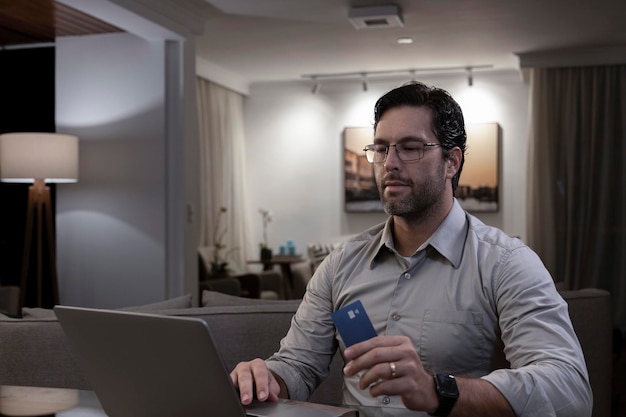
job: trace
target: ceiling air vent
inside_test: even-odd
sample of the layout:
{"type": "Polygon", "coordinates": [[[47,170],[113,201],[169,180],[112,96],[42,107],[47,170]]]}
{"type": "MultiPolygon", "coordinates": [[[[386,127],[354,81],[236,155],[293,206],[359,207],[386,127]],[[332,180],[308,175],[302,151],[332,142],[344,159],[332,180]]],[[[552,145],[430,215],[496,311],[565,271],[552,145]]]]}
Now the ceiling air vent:
{"type": "Polygon", "coordinates": [[[396,5],[383,5],[385,6],[350,7],[349,12],[349,20],[357,30],[385,28],[403,27],[403,22],[400,13],[400,8],[396,5]]]}

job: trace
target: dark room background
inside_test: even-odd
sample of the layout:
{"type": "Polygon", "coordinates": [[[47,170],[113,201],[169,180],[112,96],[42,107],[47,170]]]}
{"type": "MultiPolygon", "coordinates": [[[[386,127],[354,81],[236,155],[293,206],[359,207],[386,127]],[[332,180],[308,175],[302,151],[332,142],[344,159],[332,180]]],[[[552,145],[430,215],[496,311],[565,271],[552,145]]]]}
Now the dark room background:
{"type": "MultiPolygon", "coordinates": [[[[0,50],[0,133],[23,132],[55,132],[55,50],[53,46],[0,50]]],[[[21,277],[25,228],[25,218],[29,184],[0,183],[0,285],[20,285],[21,277]]],[[[30,255],[29,280],[33,278],[36,267],[34,256],[30,255]]],[[[50,183],[53,213],[55,192],[54,185],[50,183]]],[[[31,305],[33,300],[27,296],[25,306],[31,305]]],[[[50,291],[44,287],[44,300],[50,291]]],[[[44,282],[49,281],[44,277],[44,282]]]]}

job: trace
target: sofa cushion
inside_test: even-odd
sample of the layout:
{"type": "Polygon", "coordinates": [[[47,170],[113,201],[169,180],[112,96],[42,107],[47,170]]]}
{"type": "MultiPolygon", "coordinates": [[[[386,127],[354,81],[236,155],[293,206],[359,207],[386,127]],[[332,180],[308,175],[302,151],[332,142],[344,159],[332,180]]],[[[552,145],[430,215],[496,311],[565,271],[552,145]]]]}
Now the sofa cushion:
{"type": "MultiPolygon", "coordinates": [[[[290,326],[292,317],[301,303],[301,299],[279,300],[267,300],[243,298],[205,290],[202,295],[203,308],[192,309],[194,316],[203,319],[208,325],[215,339],[222,358],[227,368],[232,369],[238,362],[255,358],[266,358],[278,350],[280,341],[286,334],[290,326]]],[[[308,401],[329,404],[340,404],[342,397],[342,387],[343,383],[342,370],[344,363],[339,351],[331,362],[329,375],[311,396],[308,401]]],[[[172,314],[181,315],[187,315],[186,310],[180,310],[172,314]]]]}
{"type": "Polygon", "coordinates": [[[152,303],[143,305],[123,308],[118,309],[122,311],[127,311],[144,312],[156,310],[164,310],[175,309],[188,308],[192,307],[192,297],[190,293],[185,295],[181,296],[162,301],[152,303]]]}
{"type": "Polygon", "coordinates": [[[52,309],[50,309],[35,307],[30,308],[25,306],[22,310],[22,318],[35,319],[55,317],[55,315],[52,309]]]}
{"type": "Polygon", "coordinates": [[[251,306],[256,305],[284,304],[298,306],[302,300],[298,299],[291,300],[269,299],[257,299],[234,296],[215,291],[203,290],[201,303],[203,307],[214,306],[228,306],[247,305],[251,306]]]}
{"type": "MultiPolygon", "coordinates": [[[[165,310],[187,308],[192,307],[192,297],[190,293],[185,295],[158,302],[143,305],[121,308],[118,310],[124,311],[147,312],[157,310],[165,310]]],[[[48,309],[36,307],[24,307],[22,310],[22,318],[34,319],[38,319],[55,317],[54,311],[52,309],[48,309]]]]}
{"type": "MultiPolygon", "coordinates": [[[[199,318],[206,322],[211,332],[226,368],[230,370],[239,362],[259,358],[268,358],[280,348],[280,341],[286,334],[291,324],[291,320],[302,300],[265,300],[237,297],[205,291],[209,294],[203,294],[203,301],[214,304],[198,308],[171,310],[162,312],[156,311],[150,313],[199,318]]],[[[333,359],[330,368],[330,374],[312,395],[309,400],[313,402],[332,404],[340,404],[342,396],[342,369],[344,365],[341,356],[338,352],[333,359]]]]}

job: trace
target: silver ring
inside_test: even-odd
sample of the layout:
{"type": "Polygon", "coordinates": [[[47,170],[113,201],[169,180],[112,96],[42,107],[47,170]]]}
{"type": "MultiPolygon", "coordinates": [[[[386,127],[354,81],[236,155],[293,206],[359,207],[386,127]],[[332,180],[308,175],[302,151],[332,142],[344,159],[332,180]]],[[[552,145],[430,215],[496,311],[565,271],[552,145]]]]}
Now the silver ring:
{"type": "Polygon", "coordinates": [[[393,379],[396,377],[396,369],[397,371],[396,364],[393,362],[389,362],[390,374],[390,378],[393,379]]]}

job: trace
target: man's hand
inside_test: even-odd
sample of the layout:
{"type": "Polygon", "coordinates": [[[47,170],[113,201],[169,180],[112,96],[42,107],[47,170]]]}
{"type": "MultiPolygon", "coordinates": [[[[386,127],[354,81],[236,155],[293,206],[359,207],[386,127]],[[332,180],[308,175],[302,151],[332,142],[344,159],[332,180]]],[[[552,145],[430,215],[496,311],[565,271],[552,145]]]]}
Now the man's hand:
{"type": "Polygon", "coordinates": [[[281,386],[279,382],[266,365],[264,360],[260,359],[255,359],[248,362],[240,362],[230,374],[233,384],[239,389],[241,402],[244,406],[251,403],[255,396],[260,401],[277,401],[281,392],[281,386]],[[256,394],[254,391],[256,387],[256,394]]]}
{"type": "Polygon", "coordinates": [[[410,339],[404,336],[379,336],[351,346],[343,352],[348,362],[344,369],[344,374],[351,377],[361,371],[365,371],[359,381],[359,388],[364,389],[369,388],[370,394],[374,397],[382,395],[399,395],[407,408],[418,411],[436,412],[439,401],[435,392],[433,376],[425,370],[419,357],[410,339]]]}
{"type": "MultiPolygon", "coordinates": [[[[379,336],[351,346],[344,351],[344,355],[349,362],[344,368],[344,374],[350,377],[361,371],[365,371],[359,381],[359,388],[368,389],[373,397],[383,395],[399,395],[407,408],[416,411],[425,411],[432,415],[437,409],[439,404],[433,376],[426,371],[410,339],[404,336],[379,336]]],[[[487,381],[477,378],[456,377],[460,395],[452,411],[451,416],[479,416],[515,417],[514,411],[500,391],[487,381]]]]}

